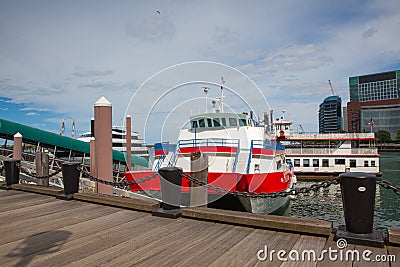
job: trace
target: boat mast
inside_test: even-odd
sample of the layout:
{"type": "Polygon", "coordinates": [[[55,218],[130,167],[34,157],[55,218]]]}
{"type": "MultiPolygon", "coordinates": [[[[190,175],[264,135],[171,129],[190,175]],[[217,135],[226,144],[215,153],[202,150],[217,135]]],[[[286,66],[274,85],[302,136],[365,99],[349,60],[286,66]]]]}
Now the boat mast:
{"type": "Polygon", "coordinates": [[[224,99],[223,90],[223,86],[225,82],[222,76],[221,78],[221,90],[220,105],[220,111],[223,112],[223,105],[224,99]]]}
{"type": "Polygon", "coordinates": [[[204,92],[206,97],[205,98],[206,103],[205,106],[205,111],[207,114],[208,110],[208,99],[207,95],[209,91],[209,87],[203,87],[204,92]]]}

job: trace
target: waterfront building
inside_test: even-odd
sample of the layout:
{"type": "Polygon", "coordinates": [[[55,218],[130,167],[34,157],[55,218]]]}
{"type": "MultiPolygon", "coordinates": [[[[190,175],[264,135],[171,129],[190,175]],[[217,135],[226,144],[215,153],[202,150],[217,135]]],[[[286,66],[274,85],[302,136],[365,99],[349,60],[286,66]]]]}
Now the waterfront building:
{"type": "Polygon", "coordinates": [[[396,132],[400,127],[400,70],[394,71],[350,77],[349,81],[350,101],[347,105],[347,126],[349,132],[366,132],[384,130],[391,132],[392,138],[395,138],[396,132]]]}
{"type": "Polygon", "coordinates": [[[342,118],[341,109],[342,111],[341,105],[342,99],[338,96],[330,96],[325,98],[323,102],[319,105],[319,133],[337,133],[342,127],[342,118]]]}

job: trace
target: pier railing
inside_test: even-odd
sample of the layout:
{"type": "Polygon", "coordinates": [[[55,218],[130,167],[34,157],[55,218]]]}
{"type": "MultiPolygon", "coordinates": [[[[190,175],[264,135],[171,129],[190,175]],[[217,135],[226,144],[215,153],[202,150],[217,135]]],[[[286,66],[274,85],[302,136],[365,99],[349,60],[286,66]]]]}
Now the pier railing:
{"type": "Polygon", "coordinates": [[[372,155],[377,155],[378,153],[378,149],[376,148],[286,148],[285,150],[287,155],[293,155],[291,154],[302,155],[328,155],[367,155],[365,154],[372,155]]]}
{"type": "Polygon", "coordinates": [[[351,140],[370,139],[374,139],[375,137],[374,133],[338,133],[318,134],[300,134],[294,133],[287,137],[288,140],[308,140],[306,139],[313,140],[351,140]]]}

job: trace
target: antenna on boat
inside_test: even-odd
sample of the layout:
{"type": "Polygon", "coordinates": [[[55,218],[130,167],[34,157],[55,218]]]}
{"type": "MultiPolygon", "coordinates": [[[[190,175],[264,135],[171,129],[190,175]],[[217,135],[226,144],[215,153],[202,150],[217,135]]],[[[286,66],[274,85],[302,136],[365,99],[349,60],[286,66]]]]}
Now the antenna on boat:
{"type": "Polygon", "coordinates": [[[208,103],[208,100],[207,95],[209,91],[209,87],[203,87],[205,95],[206,95],[206,106],[205,104],[206,114],[208,111],[208,105],[207,107],[208,103]]]}
{"type": "Polygon", "coordinates": [[[216,111],[216,101],[214,100],[212,100],[213,109],[212,110],[215,114],[216,111]]]}
{"type": "Polygon", "coordinates": [[[223,90],[223,86],[225,83],[224,79],[225,78],[221,77],[221,90],[220,105],[220,111],[223,112],[223,100],[224,102],[223,98],[224,100],[223,90]]]}

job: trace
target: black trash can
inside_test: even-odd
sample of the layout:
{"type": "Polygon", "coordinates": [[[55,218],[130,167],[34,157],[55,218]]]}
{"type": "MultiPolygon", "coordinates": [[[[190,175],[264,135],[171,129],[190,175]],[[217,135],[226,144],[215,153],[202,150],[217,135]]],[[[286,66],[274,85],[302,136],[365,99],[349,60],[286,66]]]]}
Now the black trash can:
{"type": "Polygon", "coordinates": [[[163,204],[162,203],[162,208],[167,210],[178,209],[180,208],[181,200],[181,195],[182,173],[182,169],[177,167],[165,167],[158,170],[160,176],[161,195],[163,204]]]}
{"type": "Polygon", "coordinates": [[[345,220],[346,230],[349,232],[360,234],[367,234],[373,232],[373,224],[376,189],[376,175],[374,174],[354,172],[344,173],[339,176],[345,220]]]}
{"type": "Polygon", "coordinates": [[[66,162],[62,164],[62,171],[64,187],[64,191],[65,195],[69,195],[75,193],[77,193],[79,188],[79,182],[80,172],[77,167],[81,164],[78,162],[66,162]]]}
{"type": "Polygon", "coordinates": [[[7,186],[11,186],[13,184],[19,184],[20,166],[21,160],[13,159],[3,160],[5,170],[6,184],[7,186]]]}

